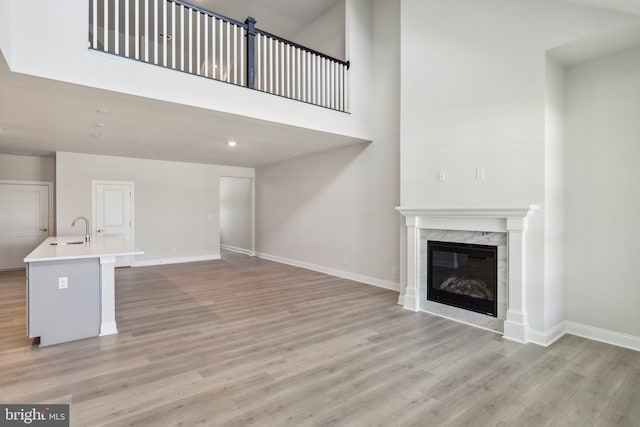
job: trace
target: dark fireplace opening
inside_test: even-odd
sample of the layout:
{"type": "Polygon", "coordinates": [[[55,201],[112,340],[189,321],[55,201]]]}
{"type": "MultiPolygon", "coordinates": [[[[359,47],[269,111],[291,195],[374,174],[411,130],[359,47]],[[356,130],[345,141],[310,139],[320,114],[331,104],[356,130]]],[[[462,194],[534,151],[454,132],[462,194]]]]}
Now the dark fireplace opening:
{"type": "Polygon", "coordinates": [[[427,277],[427,299],[433,301],[497,317],[497,246],[432,241],[428,241],[427,277]]]}

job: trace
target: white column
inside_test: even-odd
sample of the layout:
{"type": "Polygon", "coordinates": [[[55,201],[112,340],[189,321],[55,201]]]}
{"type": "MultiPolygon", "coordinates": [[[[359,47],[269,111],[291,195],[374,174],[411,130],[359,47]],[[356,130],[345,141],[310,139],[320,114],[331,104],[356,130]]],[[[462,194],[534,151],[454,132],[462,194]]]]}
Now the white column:
{"type": "Polygon", "coordinates": [[[115,266],[116,256],[102,256],[100,259],[100,274],[101,296],[101,317],[100,336],[110,335],[118,333],[115,317],[115,266]]]}
{"type": "Polygon", "coordinates": [[[508,242],[508,309],[504,326],[504,331],[503,338],[522,343],[528,343],[528,323],[526,311],[526,304],[525,297],[526,293],[525,280],[526,242],[527,218],[507,218],[508,242]]]}
{"type": "Polygon", "coordinates": [[[418,229],[416,226],[416,216],[406,216],[406,223],[407,235],[406,242],[407,246],[406,257],[407,262],[406,283],[407,283],[404,295],[403,308],[413,311],[419,311],[420,307],[418,277],[418,265],[419,247],[418,229]]]}

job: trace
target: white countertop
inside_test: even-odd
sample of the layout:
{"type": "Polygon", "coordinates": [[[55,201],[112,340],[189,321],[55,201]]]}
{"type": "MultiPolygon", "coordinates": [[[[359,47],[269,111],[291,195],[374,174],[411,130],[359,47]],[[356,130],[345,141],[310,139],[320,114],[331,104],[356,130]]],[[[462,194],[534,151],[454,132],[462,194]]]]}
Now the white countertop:
{"type": "Polygon", "coordinates": [[[121,236],[103,236],[93,237],[89,243],[84,243],[84,236],[79,236],[59,237],[49,237],[28,255],[24,260],[24,263],[88,258],[96,258],[104,256],[118,256],[139,255],[145,253],[132,245],[121,236]],[[82,240],[83,244],[61,245],[50,245],[54,242],[73,242],[82,240]]]}

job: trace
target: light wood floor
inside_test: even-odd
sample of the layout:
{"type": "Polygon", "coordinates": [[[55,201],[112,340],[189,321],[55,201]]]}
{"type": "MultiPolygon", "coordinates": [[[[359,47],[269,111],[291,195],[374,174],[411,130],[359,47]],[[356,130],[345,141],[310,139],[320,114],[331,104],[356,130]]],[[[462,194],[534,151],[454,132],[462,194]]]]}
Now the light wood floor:
{"type": "Polygon", "coordinates": [[[35,348],[25,336],[24,272],[0,272],[0,403],[70,403],[72,426],[172,425],[388,426],[405,425],[428,426],[537,426],[640,425],[640,353],[567,335],[549,348],[511,343],[495,334],[425,314],[409,313],[396,304],[397,293],[317,273],[242,255],[226,254],[222,261],[118,270],[116,277],[118,335],[84,340],[45,348],[35,348]]]}

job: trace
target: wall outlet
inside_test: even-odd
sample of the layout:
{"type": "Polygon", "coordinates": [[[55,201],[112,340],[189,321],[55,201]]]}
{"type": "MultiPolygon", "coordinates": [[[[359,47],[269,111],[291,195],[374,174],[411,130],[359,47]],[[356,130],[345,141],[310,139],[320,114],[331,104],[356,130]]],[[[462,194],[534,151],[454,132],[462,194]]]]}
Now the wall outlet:
{"type": "Polygon", "coordinates": [[[397,274],[397,268],[395,265],[393,268],[392,266],[391,273],[394,278],[397,274]]]}
{"type": "Polygon", "coordinates": [[[58,280],[58,288],[61,289],[67,289],[68,287],[68,278],[66,277],[59,277],[58,280]]]}
{"type": "Polygon", "coordinates": [[[439,171],[438,174],[438,181],[442,182],[446,181],[446,172],[444,171],[439,171]]]}
{"type": "Polygon", "coordinates": [[[176,253],[177,252],[176,248],[173,248],[171,249],[172,253],[176,253]]]}
{"type": "Polygon", "coordinates": [[[485,169],[483,168],[477,168],[476,171],[476,179],[480,180],[484,180],[485,176],[485,169]]]}
{"type": "Polygon", "coordinates": [[[348,258],[344,258],[343,261],[343,265],[345,265],[345,266],[349,264],[349,262],[348,258]]]}

